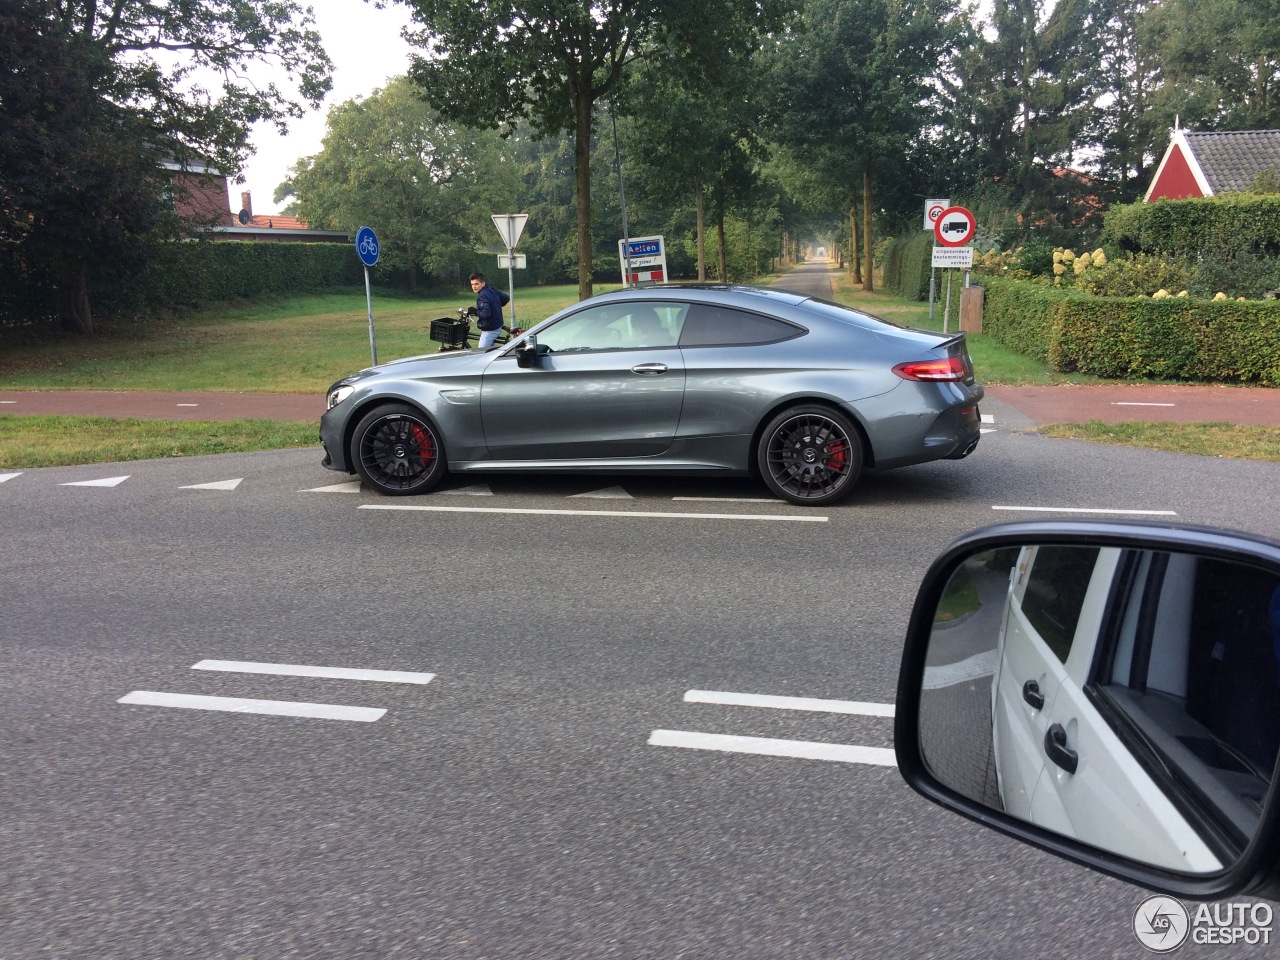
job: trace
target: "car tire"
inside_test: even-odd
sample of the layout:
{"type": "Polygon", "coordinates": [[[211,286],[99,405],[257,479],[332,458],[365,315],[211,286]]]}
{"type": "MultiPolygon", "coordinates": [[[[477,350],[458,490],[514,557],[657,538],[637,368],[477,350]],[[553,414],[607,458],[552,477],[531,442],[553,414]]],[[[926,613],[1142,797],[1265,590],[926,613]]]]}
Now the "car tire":
{"type": "Polygon", "coordinates": [[[351,461],[365,484],[385,495],[402,496],[425,493],[437,485],[446,472],[446,461],[443,445],[438,432],[428,419],[413,407],[406,404],[387,404],[372,410],[359,421],[352,435],[350,450],[351,461]]]}
{"type": "Polygon", "coordinates": [[[813,404],[789,408],[776,415],[764,428],[757,449],[757,466],[764,482],[776,496],[796,504],[810,506],[822,506],[836,502],[849,494],[857,481],[863,465],[863,451],[859,432],[847,416],[828,406],[813,404]]]}

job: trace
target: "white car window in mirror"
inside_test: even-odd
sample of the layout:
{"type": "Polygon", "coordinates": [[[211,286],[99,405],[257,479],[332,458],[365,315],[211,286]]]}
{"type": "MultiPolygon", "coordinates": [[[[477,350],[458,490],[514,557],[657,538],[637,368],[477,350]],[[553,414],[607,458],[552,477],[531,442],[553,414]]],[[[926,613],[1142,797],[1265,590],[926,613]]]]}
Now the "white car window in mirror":
{"type": "Polygon", "coordinates": [[[1145,864],[1196,876],[1217,873],[1235,863],[1258,831],[1260,812],[1275,775],[1280,745],[1280,577],[1241,564],[1196,556],[1116,548],[1030,544],[975,554],[955,569],[936,610],[920,702],[919,735],[924,762],[943,784],[995,810],[1080,842],[1145,864]]]}

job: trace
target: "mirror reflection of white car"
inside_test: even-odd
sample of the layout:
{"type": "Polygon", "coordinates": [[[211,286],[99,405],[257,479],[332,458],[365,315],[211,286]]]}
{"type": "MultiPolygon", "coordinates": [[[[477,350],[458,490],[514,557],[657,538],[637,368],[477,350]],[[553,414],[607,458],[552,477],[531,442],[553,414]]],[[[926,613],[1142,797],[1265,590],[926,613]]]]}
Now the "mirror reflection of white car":
{"type": "Polygon", "coordinates": [[[1124,551],[1111,547],[1024,547],[1011,574],[992,695],[993,738],[1001,797],[1007,812],[1061,834],[1165,868],[1203,874],[1221,869],[1224,865],[1146,771],[1085,693],[1124,551]],[[1110,811],[1104,818],[1096,814],[1102,804],[1110,811]]]}

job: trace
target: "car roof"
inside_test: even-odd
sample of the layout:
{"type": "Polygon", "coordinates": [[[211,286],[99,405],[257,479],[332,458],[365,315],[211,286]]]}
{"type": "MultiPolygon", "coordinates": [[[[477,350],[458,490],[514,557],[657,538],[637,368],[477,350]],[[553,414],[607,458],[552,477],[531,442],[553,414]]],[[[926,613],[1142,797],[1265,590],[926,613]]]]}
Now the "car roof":
{"type": "Polygon", "coordinates": [[[592,301],[647,299],[661,298],[667,292],[700,292],[722,294],[731,294],[737,297],[758,298],[763,302],[774,302],[796,305],[812,298],[807,295],[774,287],[768,288],[748,285],[693,282],[675,282],[617,290],[592,297],[592,301]]]}

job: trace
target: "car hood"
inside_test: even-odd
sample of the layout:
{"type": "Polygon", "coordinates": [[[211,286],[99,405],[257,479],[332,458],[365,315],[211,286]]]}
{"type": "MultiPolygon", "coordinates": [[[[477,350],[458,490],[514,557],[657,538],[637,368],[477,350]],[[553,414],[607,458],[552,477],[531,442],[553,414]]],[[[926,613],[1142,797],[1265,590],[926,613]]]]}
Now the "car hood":
{"type": "Polygon", "coordinates": [[[401,358],[364,369],[340,379],[330,386],[330,391],[340,386],[351,385],[373,377],[386,375],[397,378],[425,375],[429,372],[433,374],[467,366],[478,362],[486,355],[487,351],[472,349],[463,351],[452,351],[401,358]]]}

